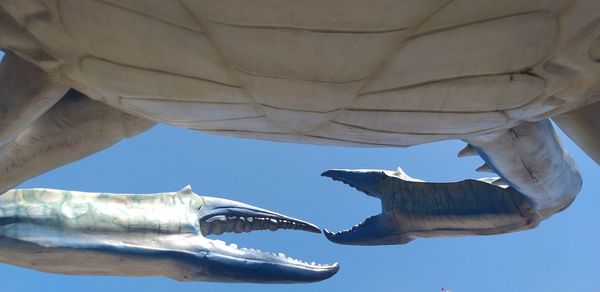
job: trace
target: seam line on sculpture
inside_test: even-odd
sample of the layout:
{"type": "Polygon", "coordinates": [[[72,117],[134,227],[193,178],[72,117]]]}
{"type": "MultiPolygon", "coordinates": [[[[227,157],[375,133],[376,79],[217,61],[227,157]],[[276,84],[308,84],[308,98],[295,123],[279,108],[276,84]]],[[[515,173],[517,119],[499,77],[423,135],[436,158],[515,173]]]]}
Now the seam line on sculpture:
{"type": "Polygon", "coordinates": [[[208,132],[234,132],[252,134],[263,134],[278,135],[293,136],[292,134],[281,132],[263,132],[246,130],[230,129],[212,129],[208,130],[203,130],[201,131],[208,132]]]}
{"type": "Polygon", "coordinates": [[[117,62],[110,60],[94,55],[89,55],[81,58],[80,63],[81,65],[87,59],[93,60],[94,59],[102,61],[110,64],[127,67],[143,71],[149,71],[162,74],[169,75],[197,80],[216,84],[232,88],[242,89],[238,86],[217,81],[196,76],[187,75],[179,73],[164,71],[160,69],[144,67],[139,66],[130,64],[126,64],[117,62]]]}
{"type": "MultiPolygon", "coordinates": [[[[237,87],[246,92],[248,96],[254,103],[258,103],[256,99],[249,90],[245,87],[238,74],[236,74],[232,64],[227,59],[217,46],[216,43],[207,30],[203,27],[200,15],[196,15],[190,8],[187,4],[185,0],[176,0],[184,9],[204,30],[206,35],[206,39],[209,41],[210,45],[215,51],[223,65],[229,69],[229,73],[234,80],[238,83],[237,87]]],[[[264,109],[257,105],[256,107],[258,111],[259,110],[263,111],[262,114],[265,114],[264,109]]],[[[264,118],[268,120],[268,116],[264,118]]]]}
{"type": "Polygon", "coordinates": [[[217,20],[211,18],[203,17],[208,21],[213,23],[222,25],[226,26],[243,28],[260,29],[287,30],[295,30],[308,31],[317,33],[336,34],[375,34],[397,32],[409,29],[412,27],[408,26],[396,28],[377,30],[344,30],[336,29],[318,28],[306,27],[290,25],[260,25],[246,24],[234,23],[217,20]]]}
{"type": "MultiPolygon", "coordinates": [[[[409,147],[406,145],[391,144],[375,143],[368,143],[357,141],[347,140],[327,137],[323,137],[316,135],[302,134],[298,136],[303,136],[311,138],[316,138],[326,140],[331,140],[357,144],[356,146],[365,147],[375,146],[390,147],[409,147]]],[[[210,130],[202,130],[205,132],[213,132],[217,134],[220,132],[243,133],[250,134],[264,134],[286,136],[293,137],[293,134],[276,132],[261,132],[244,130],[226,129],[220,129],[216,130],[212,129],[210,130]]]]}
{"type": "Polygon", "coordinates": [[[506,119],[506,117],[503,110],[476,111],[453,111],[431,110],[405,109],[392,110],[386,109],[380,109],[358,108],[347,108],[343,111],[358,112],[385,113],[395,113],[399,114],[406,113],[420,113],[443,114],[465,114],[469,115],[478,114],[494,114],[494,113],[503,115],[506,119]]]}
{"type": "Polygon", "coordinates": [[[374,132],[390,134],[408,135],[423,136],[455,136],[470,135],[478,133],[484,132],[498,128],[496,127],[485,129],[473,132],[461,133],[430,133],[424,134],[426,133],[412,132],[403,132],[387,131],[378,129],[374,129],[345,123],[332,120],[331,123],[352,128],[356,129],[369,131],[374,132]]]}
{"type": "Polygon", "coordinates": [[[328,137],[318,136],[320,135],[308,134],[304,134],[304,136],[312,138],[316,138],[326,140],[331,140],[350,143],[358,144],[360,144],[356,146],[365,147],[375,146],[388,147],[407,147],[411,145],[397,144],[376,143],[370,142],[366,143],[366,142],[357,141],[344,139],[328,137]]]}
{"type": "Polygon", "coordinates": [[[199,33],[204,34],[204,31],[200,29],[197,29],[179,24],[175,23],[169,21],[156,16],[139,11],[114,3],[103,0],[91,0],[115,8],[120,9],[142,16],[154,19],[168,25],[176,26],[177,27],[194,32],[195,33],[199,33]]]}
{"type": "Polygon", "coordinates": [[[427,31],[411,36],[406,39],[407,41],[415,39],[432,34],[469,26],[498,20],[506,18],[534,14],[542,13],[553,14],[552,12],[545,10],[533,10],[529,11],[503,15],[474,21],[441,28],[431,30],[427,31]]]}
{"type": "Polygon", "coordinates": [[[157,97],[130,96],[122,95],[118,97],[122,98],[120,99],[132,100],[155,101],[179,102],[182,103],[192,103],[203,104],[212,105],[210,104],[219,105],[242,105],[242,106],[246,105],[251,106],[255,104],[253,103],[231,102],[217,101],[195,100],[177,98],[167,97],[169,98],[157,97]]]}
{"type": "Polygon", "coordinates": [[[405,90],[437,83],[441,83],[445,82],[471,78],[484,77],[502,76],[521,75],[525,75],[541,79],[540,77],[534,74],[525,74],[521,71],[530,66],[526,66],[519,70],[509,72],[489,73],[478,74],[457,76],[446,78],[442,78],[438,79],[414,83],[412,84],[389,88],[359,93],[357,96],[360,97],[377,94],[405,90]]]}
{"type": "Polygon", "coordinates": [[[257,103],[260,105],[269,108],[273,109],[290,111],[297,112],[316,113],[326,114],[328,113],[332,113],[341,110],[341,108],[325,111],[307,110],[291,109],[287,108],[283,108],[265,104],[261,103],[257,103]]]}
{"type": "Polygon", "coordinates": [[[266,116],[262,115],[261,115],[256,116],[240,117],[232,118],[218,119],[198,120],[192,120],[194,119],[188,120],[184,120],[170,121],[168,122],[172,124],[179,123],[196,123],[213,122],[230,121],[243,120],[247,120],[260,118],[264,118],[266,116]]]}
{"type": "Polygon", "coordinates": [[[369,77],[363,77],[355,79],[344,81],[319,80],[314,79],[302,78],[283,76],[266,74],[262,74],[249,71],[241,67],[232,65],[232,68],[242,73],[253,76],[258,77],[264,77],[277,79],[281,79],[297,81],[304,81],[320,83],[331,84],[348,84],[366,80],[369,77]]]}

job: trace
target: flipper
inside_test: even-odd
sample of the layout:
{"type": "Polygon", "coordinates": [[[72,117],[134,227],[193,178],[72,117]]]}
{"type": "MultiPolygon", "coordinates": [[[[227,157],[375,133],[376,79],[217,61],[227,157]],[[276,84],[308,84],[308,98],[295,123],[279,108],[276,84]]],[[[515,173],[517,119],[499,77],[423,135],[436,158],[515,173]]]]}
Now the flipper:
{"type": "Polygon", "coordinates": [[[382,201],[382,214],[371,217],[350,229],[336,233],[325,231],[327,238],[334,242],[344,244],[368,245],[404,244],[418,237],[426,237],[498,234],[534,228],[540,221],[565,208],[571,203],[581,188],[581,178],[573,161],[560,144],[549,121],[545,120],[537,123],[524,123],[507,131],[470,139],[467,148],[460,153],[476,151],[487,163],[478,169],[496,172],[500,177],[444,183],[431,183],[411,178],[400,169],[395,172],[378,170],[329,170],[322,175],[350,185],[359,190],[382,201]]]}
{"type": "Polygon", "coordinates": [[[0,65],[0,149],[4,146],[9,143],[22,131],[62,98],[70,87],[56,82],[49,77],[47,73],[31,64],[9,51],[7,51],[0,65]]]}
{"type": "Polygon", "coordinates": [[[44,172],[82,158],[112,145],[123,138],[134,136],[154,126],[153,122],[119,111],[99,102],[90,99],[75,90],[70,90],[61,100],[24,130],[9,144],[0,153],[0,191],[5,191],[27,179],[44,172]]]}
{"type": "Polygon", "coordinates": [[[597,163],[600,164],[600,101],[573,111],[562,114],[553,118],[554,122],[582,149],[597,163]]]}

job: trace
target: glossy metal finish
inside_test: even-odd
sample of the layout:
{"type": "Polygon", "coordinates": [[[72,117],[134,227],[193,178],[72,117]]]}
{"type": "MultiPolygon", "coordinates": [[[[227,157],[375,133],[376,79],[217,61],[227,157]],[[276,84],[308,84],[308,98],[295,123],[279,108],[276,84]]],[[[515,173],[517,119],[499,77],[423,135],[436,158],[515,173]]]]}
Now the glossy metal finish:
{"type": "Polygon", "coordinates": [[[274,254],[251,249],[239,248],[234,244],[227,245],[223,241],[210,239],[202,235],[212,233],[203,229],[209,228],[214,231],[233,221],[235,226],[242,216],[246,225],[240,230],[224,230],[238,232],[265,229],[298,229],[319,233],[318,228],[310,223],[242,203],[224,199],[198,196],[188,186],[177,192],[133,195],[77,192],[48,189],[23,189],[11,190],[0,196],[0,261],[47,272],[71,274],[142,276],[161,275],[181,281],[210,281],[276,283],[311,282],[327,279],[337,272],[338,264],[322,265],[314,263],[307,263],[278,254],[274,254]]]}

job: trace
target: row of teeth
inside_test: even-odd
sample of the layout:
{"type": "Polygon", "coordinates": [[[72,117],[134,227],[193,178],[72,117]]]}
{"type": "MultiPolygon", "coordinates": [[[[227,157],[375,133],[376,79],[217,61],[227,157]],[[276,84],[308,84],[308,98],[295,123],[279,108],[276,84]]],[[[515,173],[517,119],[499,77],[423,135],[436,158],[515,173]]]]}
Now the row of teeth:
{"type": "Polygon", "coordinates": [[[234,249],[246,252],[250,252],[259,253],[270,255],[278,258],[283,259],[290,263],[298,264],[317,267],[327,267],[330,265],[325,265],[314,262],[314,261],[309,263],[304,261],[292,258],[287,256],[283,253],[271,253],[262,251],[258,249],[248,248],[239,248],[237,244],[232,243],[228,245],[225,241],[219,240],[212,240],[214,245],[224,247],[222,246],[227,246],[234,249]]]}
{"type": "Polygon", "coordinates": [[[334,232],[333,235],[336,236],[342,235],[344,234],[351,233],[355,231],[362,226],[369,223],[371,221],[376,219],[374,218],[378,216],[371,216],[363,221],[347,229],[339,231],[340,232],[334,232]]]}
{"type": "Polygon", "coordinates": [[[269,230],[274,231],[281,228],[286,229],[298,229],[307,230],[307,225],[283,219],[279,219],[258,217],[242,217],[232,216],[218,215],[200,222],[202,231],[204,235],[213,234],[219,235],[225,232],[236,232],[234,233],[249,232],[255,230],[269,230]]]}

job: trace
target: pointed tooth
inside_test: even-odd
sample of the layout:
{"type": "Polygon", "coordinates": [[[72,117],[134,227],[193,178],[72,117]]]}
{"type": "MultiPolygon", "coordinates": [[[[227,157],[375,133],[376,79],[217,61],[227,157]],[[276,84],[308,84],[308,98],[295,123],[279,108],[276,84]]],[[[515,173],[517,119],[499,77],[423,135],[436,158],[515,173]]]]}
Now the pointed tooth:
{"type": "Polygon", "coordinates": [[[212,226],[213,225],[202,222],[200,225],[201,231],[203,236],[206,236],[212,234],[212,226]]]}
{"type": "Polygon", "coordinates": [[[235,217],[230,220],[227,221],[226,228],[226,232],[234,232],[237,226],[238,220],[234,219],[235,217]]]}
{"type": "Polygon", "coordinates": [[[499,186],[504,186],[509,185],[508,182],[501,178],[495,180],[490,184],[494,185],[499,186]]]}
{"type": "Polygon", "coordinates": [[[253,224],[249,222],[246,222],[244,225],[244,232],[251,232],[253,229],[253,224]]]}
{"type": "Polygon", "coordinates": [[[277,224],[270,224],[267,228],[269,229],[267,230],[273,231],[277,231],[275,230],[279,229],[277,224]]]}
{"type": "Polygon", "coordinates": [[[485,163],[483,164],[476,169],[477,172],[483,172],[494,173],[494,172],[489,166],[487,163],[485,163]]]}
{"type": "Polygon", "coordinates": [[[471,144],[467,144],[464,148],[459,151],[458,156],[459,157],[476,156],[477,154],[474,148],[471,144]]]}
{"type": "Polygon", "coordinates": [[[254,218],[253,220],[253,217],[248,217],[247,220],[249,222],[253,222],[254,218]]]}

